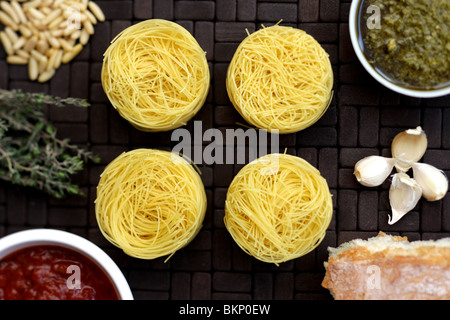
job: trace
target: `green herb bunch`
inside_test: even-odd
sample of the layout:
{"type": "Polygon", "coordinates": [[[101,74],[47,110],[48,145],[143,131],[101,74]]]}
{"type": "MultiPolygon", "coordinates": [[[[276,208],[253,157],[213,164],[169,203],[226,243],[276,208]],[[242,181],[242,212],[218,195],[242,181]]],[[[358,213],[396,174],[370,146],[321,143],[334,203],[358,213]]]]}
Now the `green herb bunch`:
{"type": "Polygon", "coordinates": [[[59,107],[70,105],[81,107],[89,107],[88,103],[84,99],[71,98],[63,99],[42,93],[26,93],[19,90],[8,91],[0,89],[0,178],[17,185],[36,188],[56,198],[63,198],[69,195],[83,195],[79,187],[71,182],[71,176],[82,170],[85,162],[90,161],[99,162],[99,158],[81,147],[71,144],[69,139],[59,139],[56,135],[56,129],[46,118],[44,112],[46,105],[53,105],[59,107]]]}

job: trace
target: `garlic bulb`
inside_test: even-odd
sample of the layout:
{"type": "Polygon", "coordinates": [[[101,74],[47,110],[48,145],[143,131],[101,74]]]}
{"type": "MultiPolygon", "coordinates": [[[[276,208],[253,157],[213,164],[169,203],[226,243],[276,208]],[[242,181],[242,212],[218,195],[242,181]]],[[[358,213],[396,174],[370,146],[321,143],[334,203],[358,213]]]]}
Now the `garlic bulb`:
{"type": "Polygon", "coordinates": [[[355,165],[354,174],[358,182],[365,186],[374,187],[381,185],[387,178],[390,174],[395,166],[397,173],[392,176],[392,180],[389,192],[389,199],[392,212],[388,220],[388,224],[394,224],[415,207],[422,196],[429,201],[436,201],[442,199],[448,191],[448,180],[444,172],[428,164],[418,162],[422,157],[426,151],[428,144],[427,138],[425,133],[419,125],[417,128],[403,131],[396,135],[392,142],[391,149],[392,158],[387,158],[379,156],[369,156],[358,161],[355,165]],[[411,167],[413,172],[413,178],[406,174],[411,167]]]}
{"type": "Polygon", "coordinates": [[[392,211],[392,213],[389,218],[388,223],[392,225],[402,218],[404,215],[410,211],[416,206],[422,195],[422,189],[418,183],[414,179],[410,178],[407,174],[403,173],[398,173],[393,175],[392,183],[389,192],[389,199],[392,211]]]}
{"type": "Polygon", "coordinates": [[[427,148],[428,143],[427,138],[425,133],[420,126],[415,129],[409,129],[399,133],[395,137],[392,142],[391,149],[392,156],[398,160],[395,166],[398,172],[404,172],[408,171],[411,167],[412,163],[416,162],[420,160],[424,154],[427,148]]]}
{"type": "Polygon", "coordinates": [[[395,164],[396,160],[392,158],[387,158],[379,156],[368,156],[358,161],[355,165],[354,174],[358,182],[365,186],[371,187],[375,187],[381,185],[385,181],[392,171],[395,164]]]}
{"type": "Polygon", "coordinates": [[[448,191],[448,181],[446,176],[443,171],[440,170],[431,165],[424,163],[414,163],[412,166],[414,178],[421,187],[423,192],[423,197],[430,201],[436,201],[442,199],[448,191]]]}

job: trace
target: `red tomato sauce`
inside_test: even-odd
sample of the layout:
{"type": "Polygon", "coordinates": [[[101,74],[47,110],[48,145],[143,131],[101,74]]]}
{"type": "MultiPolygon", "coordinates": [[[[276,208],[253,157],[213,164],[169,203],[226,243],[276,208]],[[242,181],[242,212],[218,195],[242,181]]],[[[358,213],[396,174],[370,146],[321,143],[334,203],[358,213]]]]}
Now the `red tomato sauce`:
{"type": "Polygon", "coordinates": [[[0,260],[0,300],[119,300],[118,295],[110,279],[101,268],[87,257],[73,250],[59,246],[45,245],[25,248],[12,253],[0,260]]]}

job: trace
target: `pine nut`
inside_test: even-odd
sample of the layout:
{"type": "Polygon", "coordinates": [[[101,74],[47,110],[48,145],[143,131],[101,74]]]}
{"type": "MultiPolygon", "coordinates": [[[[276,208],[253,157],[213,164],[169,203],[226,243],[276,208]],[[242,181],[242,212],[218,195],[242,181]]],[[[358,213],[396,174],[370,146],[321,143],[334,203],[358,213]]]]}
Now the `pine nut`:
{"type": "Polygon", "coordinates": [[[21,65],[28,64],[28,75],[30,80],[34,81],[45,82],[51,79],[62,63],[69,63],[78,55],[89,41],[90,37],[94,32],[94,25],[105,20],[105,16],[100,6],[94,2],[89,0],[0,0],[0,23],[5,25],[4,30],[0,31],[0,40],[7,55],[6,59],[8,63],[21,65]]]}
{"type": "Polygon", "coordinates": [[[83,47],[80,43],[73,47],[73,50],[64,54],[62,58],[62,63],[66,64],[67,63],[74,59],[81,51],[83,47]]]}
{"type": "Polygon", "coordinates": [[[18,25],[13,21],[11,17],[4,12],[2,11],[0,11],[0,23],[1,21],[4,25],[8,26],[15,31],[19,30],[18,29],[18,25]]]}
{"type": "Polygon", "coordinates": [[[30,57],[29,62],[28,68],[28,72],[30,80],[34,81],[35,80],[38,78],[38,64],[37,60],[33,57],[30,57]]]}
{"type": "Polygon", "coordinates": [[[42,72],[40,76],[38,78],[38,82],[43,83],[43,82],[47,82],[49,80],[53,77],[55,73],[55,69],[50,69],[52,70],[42,72]]]}
{"type": "Polygon", "coordinates": [[[1,31],[0,34],[0,39],[2,43],[6,53],[9,55],[12,55],[13,53],[13,48],[11,42],[9,38],[4,31],[1,31]]]}
{"type": "Polygon", "coordinates": [[[17,24],[21,23],[17,14],[11,5],[11,4],[5,1],[1,1],[0,6],[3,11],[8,14],[13,21],[17,24]]]}
{"type": "Polygon", "coordinates": [[[23,11],[21,6],[18,2],[14,0],[15,1],[11,1],[11,5],[14,10],[16,13],[21,23],[24,24],[27,22],[27,19],[23,11]]]}
{"type": "Polygon", "coordinates": [[[105,17],[103,12],[99,6],[94,2],[89,0],[88,7],[95,16],[96,17],[98,21],[102,22],[105,21],[105,17]]]}
{"type": "Polygon", "coordinates": [[[8,56],[7,56],[6,60],[9,64],[24,65],[28,63],[28,60],[19,56],[14,55],[10,55],[8,56]]]}
{"type": "Polygon", "coordinates": [[[61,13],[61,9],[56,9],[48,14],[41,22],[45,25],[49,24],[49,23],[55,19],[60,16],[61,13]]]}
{"type": "Polygon", "coordinates": [[[30,8],[28,11],[29,13],[32,17],[41,21],[45,18],[45,15],[41,12],[35,8],[30,8]]]}
{"type": "Polygon", "coordinates": [[[25,38],[22,37],[20,38],[15,42],[13,46],[13,50],[16,51],[20,49],[24,46],[26,41],[25,38]]]}

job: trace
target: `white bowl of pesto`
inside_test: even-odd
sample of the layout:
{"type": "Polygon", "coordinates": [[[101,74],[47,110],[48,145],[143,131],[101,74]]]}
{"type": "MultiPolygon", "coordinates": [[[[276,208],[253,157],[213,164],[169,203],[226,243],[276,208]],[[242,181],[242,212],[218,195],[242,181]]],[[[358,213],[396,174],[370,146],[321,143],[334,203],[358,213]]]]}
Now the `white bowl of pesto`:
{"type": "Polygon", "coordinates": [[[432,98],[450,94],[450,42],[446,42],[450,35],[450,2],[446,0],[417,0],[409,2],[394,0],[353,0],[351,5],[349,19],[349,28],[352,45],[359,60],[368,73],[380,83],[389,89],[404,95],[420,98],[432,98]]]}

